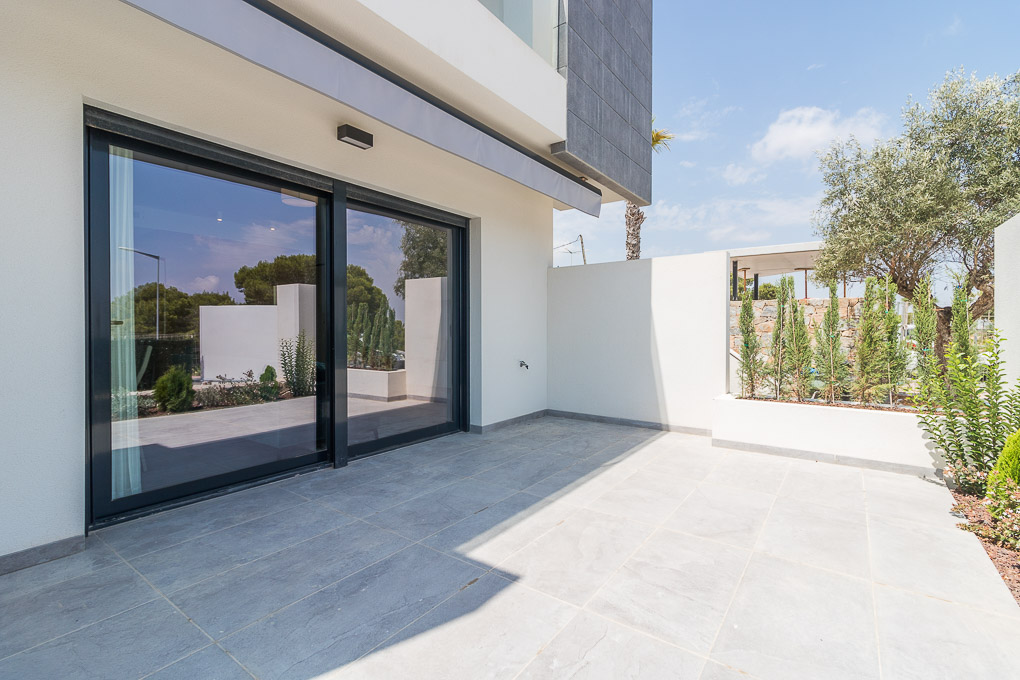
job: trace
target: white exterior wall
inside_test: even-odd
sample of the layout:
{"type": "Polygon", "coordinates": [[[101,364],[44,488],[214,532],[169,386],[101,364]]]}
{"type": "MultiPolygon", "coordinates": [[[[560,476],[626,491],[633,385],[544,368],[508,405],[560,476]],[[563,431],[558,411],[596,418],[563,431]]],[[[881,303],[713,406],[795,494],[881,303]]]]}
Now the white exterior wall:
{"type": "Polygon", "coordinates": [[[1006,341],[1003,345],[1006,376],[1011,383],[1020,378],[1020,267],[1017,266],[1020,261],[1020,214],[996,228],[995,236],[995,325],[1006,341]]]}
{"type": "Polygon", "coordinates": [[[0,307],[0,344],[8,349],[0,369],[14,389],[0,391],[0,517],[0,555],[81,534],[85,523],[85,374],[83,104],[88,103],[267,157],[475,218],[471,242],[472,315],[472,424],[484,425],[546,408],[547,269],[551,263],[553,201],[499,176],[390,129],[323,96],[277,76],[115,0],[80,3],[40,0],[30,3],[0,3],[0,159],[0,183],[7,197],[0,206],[4,245],[0,252],[0,285],[9,293],[0,307]],[[367,152],[335,141],[336,126],[343,121],[375,133],[375,147],[367,152]],[[519,359],[528,360],[532,369],[522,376],[516,367],[519,359]]]}
{"type": "Polygon", "coordinates": [[[407,370],[386,371],[367,369],[347,368],[347,374],[348,396],[386,401],[392,401],[407,398],[407,370]]]}
{"type": "Polygon", "coordinates": [[[551,269],[549,273],[549,409],[649,422],[707,432],[712,426],[712,401],[727,389],[727,253],[710,253],[551,269]]]}
{"type": "Polygon", "coordinates": [[[449,396],[449,352],[448,277],[433,277],[405,280],[406,301],[405,306],[405,367],[407,375],[406,386],[408,396],[426,400],[447,400],[449,396]]]}
{"type": "Polygon", "coordinates": [[[200,324],[199,345],[202,380],[211,381],[222,375],[229,380],[241,380],[244,373],[250,370],[258,377],[268,365],[272,365],[280,378],[279,347],[277,334],[278,308],[273,305],[230,305],[226,306],[200,306],[199,311],[200,324]]]}

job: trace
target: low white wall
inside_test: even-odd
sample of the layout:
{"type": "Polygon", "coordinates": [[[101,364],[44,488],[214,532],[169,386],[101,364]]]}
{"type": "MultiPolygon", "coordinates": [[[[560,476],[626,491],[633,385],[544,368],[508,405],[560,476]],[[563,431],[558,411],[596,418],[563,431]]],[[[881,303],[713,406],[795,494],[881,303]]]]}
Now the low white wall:
{"type": "Polygon", "coordinates": [[[727,390],[727,313],[728,258],[725,252],[709,253],[550,269],[549,275],[549,409],[647,422],[708,433],[712,425],[712,400],[727,390]]]}
{"type": "Polygon", "coordinates": [[[715,398],[712,431],[713,442],[719,445],[734,444],[741,448],[791,454],[812,454],[813,459],[901,471],[933,472],[943,466],[935,463],[917,416],[911,413],[783,402],[738,399],[728,394],[715,398]]]}
{"type": "Polygon", "coordinates": [[[997,328],[1006,341],[1003,346],[1006,376],[1011,383],[1020,378],[1020,269],[1017,265],[1020,260],[1020,214],[996,228],[995,235],[995,323],[997,328]]]}
{"type": "Polygon", "coordinates": [[[419,279],[409,279],[405,281],[406,298],[405,311],[405,366],[407,373],[407,394],[413,397],[429,400],[449,400],[449,348],[450,334],[448,304],[448,277],[433,277],[419,279]]]}
{"type": "Polygon", "coordinates": [[[407,372],[403,370],[388,371],[365,369],[347,368],[347,374],[348,396],[388,401],[407,398],[407,372]]]}

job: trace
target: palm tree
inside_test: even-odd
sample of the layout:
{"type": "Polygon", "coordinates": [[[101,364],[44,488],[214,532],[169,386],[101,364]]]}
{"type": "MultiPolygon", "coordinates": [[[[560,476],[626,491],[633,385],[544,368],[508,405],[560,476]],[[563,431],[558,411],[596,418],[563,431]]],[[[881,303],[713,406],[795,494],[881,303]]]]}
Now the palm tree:
{"type": "MultiPolygon", "coordinates": [[[[625,216],[626,234],[626,259],[635,260],[640,258],[640,228],[645,219],[643,211],[634,203],[627,201],[625,216]]],[[[651,143],[653,151],[660,152],[665,149],[669,149],[669,142],[676,136],[665,128],[653,129],[651,136],[651,143]]]]}

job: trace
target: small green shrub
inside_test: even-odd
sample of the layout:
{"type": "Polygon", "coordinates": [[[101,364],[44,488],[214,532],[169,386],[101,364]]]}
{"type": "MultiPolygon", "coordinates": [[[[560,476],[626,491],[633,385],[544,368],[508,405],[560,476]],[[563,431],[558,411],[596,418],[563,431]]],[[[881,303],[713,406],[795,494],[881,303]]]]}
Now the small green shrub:
{"type": "Polygon", "coordinates": [[[263,401],[272,401],[278,398],[279,391],[279,385],[277,381],[277,374],[275,370],[272,366],[267,365],[258,380],[258,384],[257,388],[259,396],[263,401]]]}
{"type": "Polygon", "coordinates": [[[1001,471],[994,471],[989,475],[987,496],[984,502],[992,517],[991,524],[970,525],[968,528],[983,537],[1005,546],[1015,549],[1020,548],[1020,485],[1001,471]]]}
{"type": "Polygon", "coordinates": [[[280,343],[280,362],[285,382],[293,397],[298,397],[311,395],[315,393],[315,350],[314,341],[310,341],[302,329],[295,340],[283,339],[280,343]]]}
{"type": "Polygon", "coordinates": [[[1008,437],[1002,451],[993,468],[993,474],[1003,475],[1020,485],[1020,431],[1017,431],[1008,437]]]}
{"type": "Polygon", "coordinates": [[[177,412],[189,410],[195,397],[195,391],[192,386],[192,379],[190,375],[185,369],[178,366],[172,366],[157,379],[153,392],[153,397],[157,404],[166,411],[177,412]]]}

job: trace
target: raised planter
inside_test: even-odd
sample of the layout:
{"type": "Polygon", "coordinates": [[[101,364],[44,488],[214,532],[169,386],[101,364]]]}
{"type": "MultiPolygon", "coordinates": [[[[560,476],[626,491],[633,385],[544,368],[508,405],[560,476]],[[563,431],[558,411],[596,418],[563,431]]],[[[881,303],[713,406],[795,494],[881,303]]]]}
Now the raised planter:
{"type": "Polygon", "coordinates": [[[407,398],[406,379],[406,373],[404,369],[390,371],[365,369],[347,368],[348,396],[358,398],[382,401],[393,401],[407,398]]]}
{"type": "Polygon", "coordinates": [[[741,399],[726,395],[714,399],[712,439],[715,446],[761,452],[933,477],[939,476],[943,465],[937,458],[915,414],[895,411],[741,399]]]}

